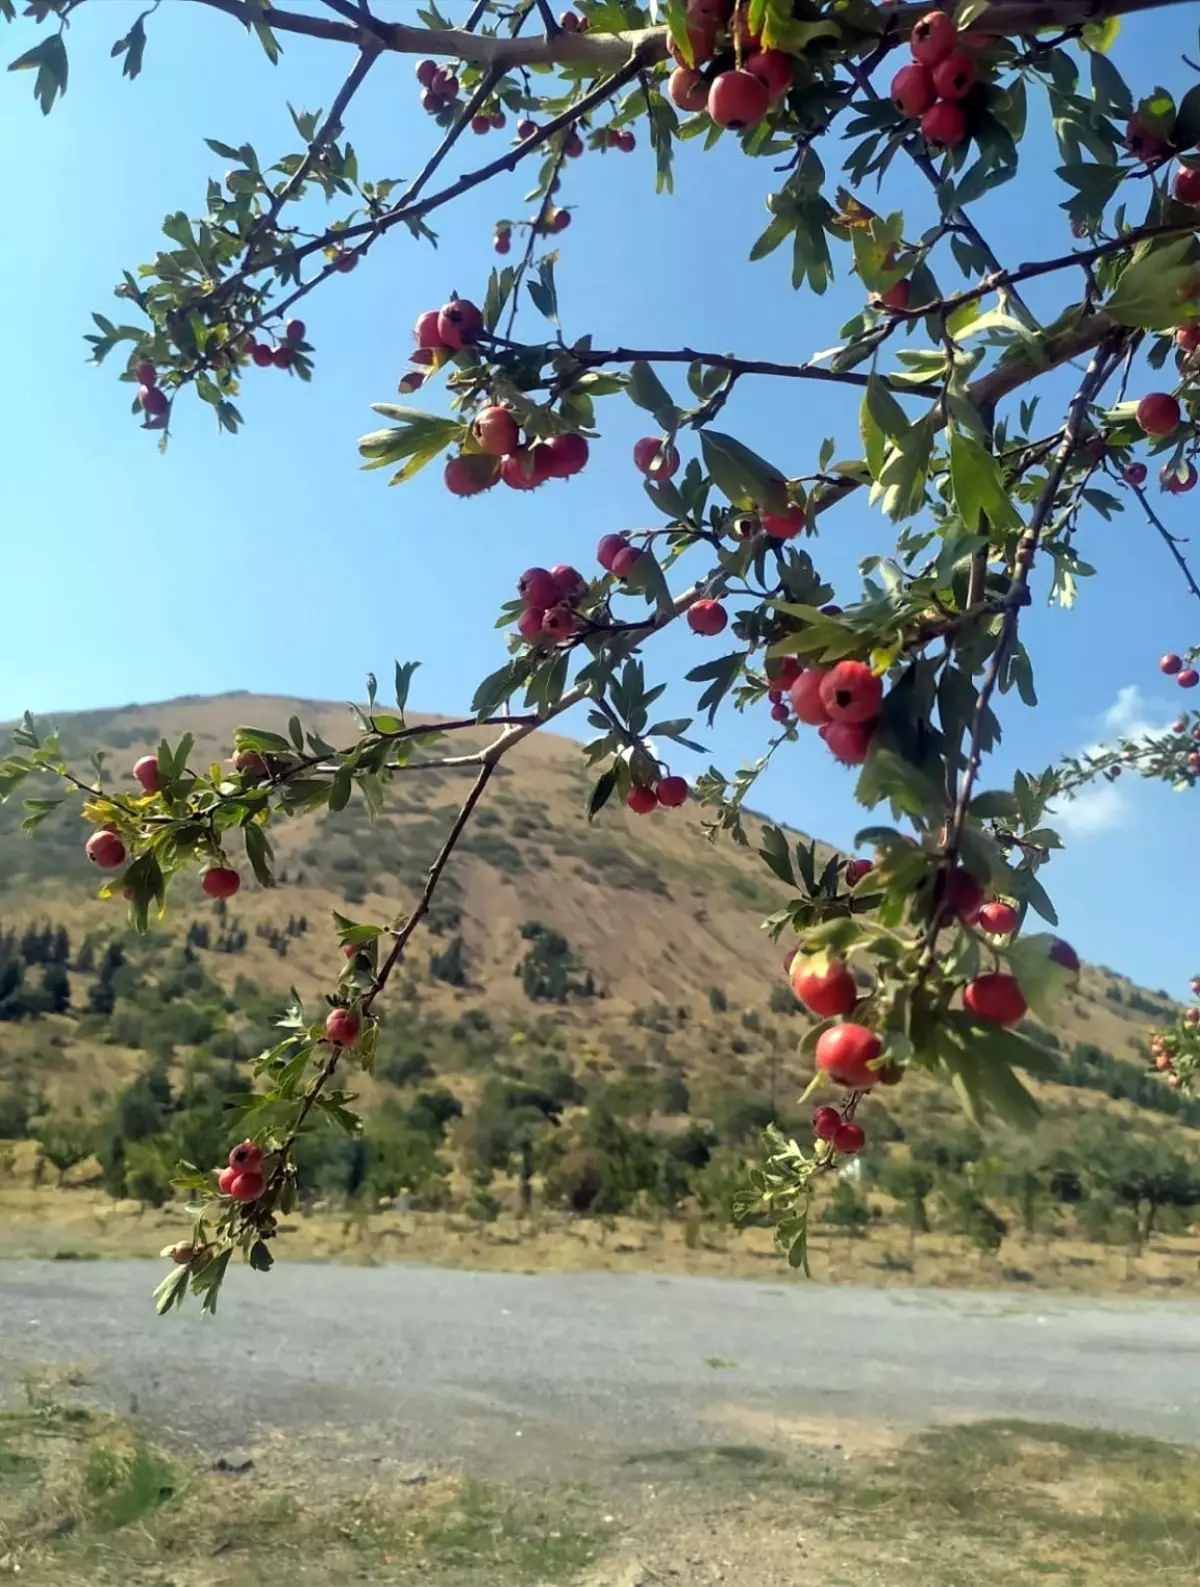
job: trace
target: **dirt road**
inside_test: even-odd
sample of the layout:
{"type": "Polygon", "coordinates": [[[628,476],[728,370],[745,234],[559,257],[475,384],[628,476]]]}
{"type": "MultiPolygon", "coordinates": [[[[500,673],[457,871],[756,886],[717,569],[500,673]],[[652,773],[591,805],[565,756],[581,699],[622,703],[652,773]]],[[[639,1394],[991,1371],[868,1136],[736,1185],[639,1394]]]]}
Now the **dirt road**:
{"type": "Polygon", "coordinates": [[[139,1262],[77,1263],[0,1262],[0,1395],[12,1396],[24,1370],[57,1366],[81,1367],[93,1396],[122,1411],[134,1408],[166,1431],[210,1450],[237,1450],[271,1430],[356,1429],[364,1451],[524,1475],[575,1470],[647,1450],[759,1440],[807,1425],[916,1428],[934,1421],[1006,1415],[1110,1428],[1200,1444],[1200,1306],[997,1296],[598,1274],[527,1276],[401,1267],[373,1269],[283,1265],[270,1275],[232,1274],[217,1319],[202,1319],[195,1310],[155,1319],[149,1295],[161,1267],[139,1262]]]}

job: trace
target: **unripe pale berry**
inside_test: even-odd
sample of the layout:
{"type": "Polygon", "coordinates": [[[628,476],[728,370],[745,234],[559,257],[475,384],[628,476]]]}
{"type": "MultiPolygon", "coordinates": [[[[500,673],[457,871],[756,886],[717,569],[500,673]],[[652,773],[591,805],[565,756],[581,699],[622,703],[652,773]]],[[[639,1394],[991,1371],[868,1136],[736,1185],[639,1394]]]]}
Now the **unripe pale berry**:
{"type": "Polygon", "coordinates": [[[162,788],[162,779],[157,756],[149,755],[140,758],[133,767],[133,775],[147,794],[157,794],[162,788]]]}
{"type": "Polygon", "coordinates": [[[239,873],[232,868],[220,866],[212,866],[201,873],[201,887],[206,895],[215,899],[226,899],[237,893],[241,884],[239,873]]]}
{"type": "Polygon", "coordinates": [[[825,674],[820,683],[820,698],[830,721],[852,724],[862,724],[872,721],[878,716],[883,694],[883,682],[866,663],[853,660],[847,660],[838,663],[825,674]]]}
{"type": "Polygon", "coordinates": [[[820,726],[828,724],[830,717],[821,695],[821,686],[828,674],[825,669],[810,668],[801,672],[790,685],[790,697],[792,708],[799,721],[809,725],[820,726]]]}
{"type": "Polygon", "coordinates": [[[611,533],[603,536],[598,543],[596,553],[599,564],[607,571],[611,571],[614,558],[622,551],[629,548],[629,541],[623,534],[611,533]]]}
{"type": "Polygon", "coordinates": [[[1016,979],[1007,973],[996,972],[978,976],[964,988],[964,1006],[983,1022],[1008,1026],[1019,1021],[1027,1013],[1027,1002],[1016,979]]]}
{"type": "Polygon", "coordinates": [[[680,462],[679,453],[673,445],[656,437],[644,437],[635,444],[633,451],[635,466],[654,481],[672,477],[678,470],[680,462]]]}
{"type": "Polygon", "coordinates": [[[332,1045],[345,1047],[353,1046],[357,1040],[361,1029],[359,1018],[350,1008],[338,1007],[331,1010],[325,1022],[325,1037],[332,1045]]]}
{"type": "Polygon", "coordinates": [[[778,514],[765,512],[759,515],[762,528],[770,538],[785,540],[793,538],[804,529],[806,521],[805,509],[797,506],[788,506],[784,512],[778,514]]]}
{"type": "Polygon", "coordinates": [[[1181,414],[1180,406],[1176,398],[1168,393],[1154,392],[1146,395],[1139,401],[1136,412],[1137,423],[1147,435],[1158,438],[1171,434],[1179,426],[1181,414]]]}
{"type": "Polygon", "coordinates": [[[626,805],[633,812],[639,814],[646,814],[657,808],[658,802],[654,789],[643,785],[634,785],[629,790],[626,796],[626,805]]]}
{"type": "Polygon", "coordinates": [[[482,450],[490,455],[501,457],[516,450],[519,440],[519,427],[510,409],[500,405],[490,405],[482,410],[475,419],[473,427],[475,438],[482,450]]]}
{"type": "Polygon", "coordinates": [[[479,308],[467,299],[457,298],[447,303],[438,313],[437,328],[442,344],[453,349],[458,349],[472,345],[476,342],[484,327],[483,317],[479,308]]]}
{"type": "Polygon", "coordinates": [[[102,869],[115,869],[124,864],[126,857],[125,845],[116,833],[102,829],[90,836],[85,845],[85,851],[90,861],[102,869]]]}
{"type": "Polygon", "coordinates": [[[844,1023],[832,1027],[822,1033],[816,1044],[815,1057],[817,1067],[836,1081],[857,1090],[869,1089],[878,1079],[877,1072],[868,1066],[882,1054],[882,1042],[874,1031],[855,1023],[844,1023]]]}
{"type": "Polygon", "coordinates": [[[920,126],[921,133],[928,143],[937,148],[953,148],[962,143],[968,134],[966,116],[959,102],[952,100],[940,100],[921,117],[920,126]]]}
{"type": "Polygon", "coordinates": [[[761,79],[744,70],[721,72],[713,81],[708,98],[708,113],[717,125],[739,131],[760,121],[769,108],[770,96],[767,87],[761,79]]]}
{"type": "Polygon", "coordinates": [[[708,85],[700,73],[686,66],[678,66],[672,73],[668,81],[668,94],[674,104],[685,111],[698,112],[706,109],[708,96],[708,85]]]}
{"type": "Polygon", "coordinates": [[[673,808],[682,805],[688,797],[689,789],[687,781],[682,776],[669,776],[662,779],[657,786],[656,793],[657,802],[664,807],[673,808]]]}
{"type": "Polygon", "coordinates": [[[717,635],[727,626],[728,618],[725,609],[718,600],[702,599],[693,603],[688,609],[686,616],[687,624],[693,632],[703,636],[710,637],[717,635]]]}
{"type": "Polygon", "coordinates": [[[978,79],[978,68],[974,56],[963,50],[957,49],[952,51],[935,66],[932,74],[934,86],[939,97],[944,100],[958,100],[964,98],[978,79]]]}
{"type": "Polygon", "coordinates": [[[559,598],[559,591],[553,574],[545,568],[535,567],[525,571],[518,581],[517,589],[519,597],[527,607],[533,606],[545,608],[555,603],[559,598]]]}
{"type": "Polygon", "coordinates": [[[958,30],[951,16],[943,11],[934,10],[919,19],[912,31],[910,38],[910,50],[915,61],[927,66],[934,66],[951,52],[957,42],[958,30]]]}
{"type": "Polygon", "coordinates": [[[894,76],[890,88],[890,97],[894,106],[901,115],[909,119],[916,119],[932,107],[938,97],[929,67],[917,63],[912,63],[901,68],[894,76]]]}

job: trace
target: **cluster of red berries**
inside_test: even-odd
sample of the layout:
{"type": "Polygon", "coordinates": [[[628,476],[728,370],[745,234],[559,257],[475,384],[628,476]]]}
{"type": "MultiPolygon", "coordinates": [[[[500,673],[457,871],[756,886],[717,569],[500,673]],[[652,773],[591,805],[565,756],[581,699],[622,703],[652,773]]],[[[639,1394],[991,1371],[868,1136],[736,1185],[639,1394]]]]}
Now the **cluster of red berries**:
{"type": "Polygon", "coordinates": [[[716,125],[739,131],[754,125],[766,115],[772,103],[782,98],[794,84],[794,58],[781,50],[762,48],[760,36],[751,29],[745,4],[734,6],[733,0],[686,0],[687,27],[693,62],[689,64],[680,48],[672,42],[671,53],[677,64],[668,81],[668,93],[677,107],[690,112],[706,111],[716,125]],[[735,52],[735,65],[728,69],[721,60],[705,72],[699,69],[717,56],[722,35],[735,52]]]}
{"type": "Polygon", "coordinates": [[[138,384],[137,399],[145,415],[147,428],[164,428],[170,404],[169,396],[157,383],[157,370],[155,365],[147,360],[135,364],[132,373],[138,384]]]}
{"type": "Polygon", "coordinates": [[[647,814],[659,807],[674,808],[681,806],[688,798],[690,790],[686,779],[677,775],[669,775],[652,784],[633,784],[626,796],[626,806],[637,815],[647,814]]]}
{"type": "Polygon", "coordinates": [[[251,336],[243,344],[243,351],[256,367],[287,369],[291,367],[294,361],[295,348],[305,340],[306,326],[302,320],[292,318],[285,326],[284,339],[273,347],[257,341],[251,336]]]}
{"type": "Polygon", "coordinates": [[[974,56],[959,45],[959,32],[951,16],[941,10],[930,11],[915,24],[909,40],[913,63],[900,69],[894,77],[890,89],[891,102],[903,117],[919,121],[921,134],[933,148],[955,148],[968,137],[967,116],[962,103],[978,80],[978,67],[974,56]]]}
{"type": "Polygon", "coordinates": [[[500,480],[512,489],[533,490],[552,479],[567,479],[580,472],[589,460],[589,445],[586,436],[573,432],[558,434],[543,441],[521,440],[519,427],[511,409],[495,403],[483,409],[473,423],[473,437],[479,451],[461,453],[447,460],[443,476],[448,490],[456,496],[471,496],[489,489],[500,480]]]}
{"type": "Polygon", "coordinates": [[[1195,688],[1200,681],[1200,673],[1193,667],[1183,667],[1182,657],[1174,653],[1167,653],[1160,660],[1159,669],[1165,676],[1173,676],[1180,687],[1187,689],[1195,688]]]}
{"type": "Polygon", "coordinates": [[[262,1172],[263,1158],[262,1148],[253,1140],[247,1140],[232,1148],[229,1154],[227,1166],[218,1173],[217,1182],[220,1193],[238,1202],[247,1203],[260,1199],[265,1189],[265,1179],[262,1172]]]}
{"type": "Polygon", "coordinates": [[[782,696],[787,692],[796,720],[815,727],[835,758],[845,765],[860,765],[866,760],[882,702],[884,686],[880,677],[863,661],[845,660],[830,668],[804,668],[795,657],[785,657],[778,666],[769,695],[776,721],[788,719],[782,696]]]}
{"type": "Polygon", "coordinates": [[[410,360],[417,368],[408,372],[400,379],[399,390],[408,395],[419,389],[431,371],[439,364],[443,356],[475,344],[484,329],[483,315],[475,304],[455,296],[441,308],[424,311],[418,318],[413,331],[418,344],[410,360]]]}
{"type": "MultiPolygon", "coordinates": [[[[448,67],[440,67],[435,60],[424,59],[417,63],[415,70],[417,78],[423,90],[421,97],[422,108],[432,115],[439,115],[458,99],[460,88],[460,83],[454,71],[448,67]]],[[[503,126],[503,116],[499,124],[503,126]]]]}
{"type": "Polygon", "coordinates": [[[552,569],[536,567],[525,570],[518,582],[518,594],[524,606],[517,623],[520,634],[532,644],[554,644],[570,637],[577,627],[577,608],[589,592],[588,583],[576,569],[568,565],[559,565],[552,569]]]}

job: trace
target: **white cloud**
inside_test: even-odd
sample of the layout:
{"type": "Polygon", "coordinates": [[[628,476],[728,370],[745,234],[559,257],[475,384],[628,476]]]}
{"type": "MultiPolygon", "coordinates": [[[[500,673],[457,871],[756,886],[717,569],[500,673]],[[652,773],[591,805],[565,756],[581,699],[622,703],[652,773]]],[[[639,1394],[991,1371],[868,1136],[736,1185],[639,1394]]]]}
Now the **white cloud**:
{"type": "MultiPolygon", "coordinates": [[[[1087,786],[1076,796],[1049,813],[1064,832],[1081,837],[1105,832],[1128,822],[1132,807],[1125,784],[1101,780],[1087,786]]],[[[1095,754],[1103,748],[1111,748],[1115,740],[1137,740],[1160,735],[1166,731],[1166,723],[1151,721],[1149,713],[1150,707],[1137,684],[1120,688],[1114,701],[1100,716],[1104,737],[1087,745],[1081,754],[1095,754]]]]}

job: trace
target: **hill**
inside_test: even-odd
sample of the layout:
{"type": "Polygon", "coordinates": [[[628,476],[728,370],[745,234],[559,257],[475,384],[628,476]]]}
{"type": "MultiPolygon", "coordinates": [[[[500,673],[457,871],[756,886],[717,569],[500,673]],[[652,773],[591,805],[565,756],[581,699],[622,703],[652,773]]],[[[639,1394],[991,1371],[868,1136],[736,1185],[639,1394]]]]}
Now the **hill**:
{"type": "MultiPolygon", "coordinates": [[[[379,1139],[357,1162],[341,1143],[310,1147],[312,1189],[330,1194],[410,1195],[431,1205],[462,1203],[485,1219],[516,1195],[516,1182],[578,1210],[618,1212],[648,1202],[720,1214],[738,1168],[772,1115],[790,1123],[809,1072],[795,1050],[804,1025],[761,921],[785,896],[752,851],[705,839],[694,807],[642,817],[608,807],[590,827],[583,813],[589,783],[576,744],[541,732],[501,766],[489,797],[454,857],[428,925],[387,995],[379,1065],[362,1098],[379,1139]]],[[[162,1201],[171,1151],[203,1157],[225,1138],[217,1092],[247,1085],[244,1062],[265,1044],[290,987],[316,1001],[339,969],[331,911],[383,921],[410,904],[468,786],[471,773],[437,768],[405,776],[374,824],[360,806],[290,819],[273,827],[280,885],[267,892],[248,884],[229,906],[210,904],[191,877],[171,895],[168,919],[142,940],[129,933],[120,901],[99,901],[78,815],[67,806],[29,835],[18,832],[21,808],[0,807],[0,1138],[38,1137],[49,1160],[79,1176],[78,1160],[96,1153],[111,1191],[162,1201]]],[[[863,1116],[878,1151],[863,1172],[891,1197],[874,1198],[921,1228],[931,1193],[948,1221],[986,1248],[986,1211],[1009,1200],[1025,1224],[1043,1218],[1027,1206],[1033,1176],[1049,1222],[1075,1219],[1082,1203],[1119,1232],[1128,1216],[1139,1239],[1162,1213],[1155,1196],[1092,1182],[1078,1162],[1064,1181],[1064,1161],[1096,1157],[1096,1141],[1145,1132],[1158,1151],[1198,1160],[1200,1104],[1184,1102],[1147,1073],[1146,1026],[1174,1013],[1170,1001],[1106,969],[1087,966],[1058,1028],[1041,1038],[1059,1057],[1059,1083],[1039,1087],[1048,1120],[1035,1141],[983,1142],[919,1076],[869,1105],[863,1116]],[[938,1140],[981,1168],[972,1205],[955,1206],[939,1180],[938,1140]],[[913,1189],[913,1164],[929,1157],[929,1186],[913,1189]],[[1021,1161],[1024,1191],[994,1165],[1021,1161]]],[[[235,724],[281,729],[292,712],[334,744],[347,737],[347,709],[327,703],[237,694],[62,716],[58,723],[68,757],[103,747],[115,769],[190,729],[199,764],[229,756],[235,724]]],[[[868,1212],[859,1191],[847,1182],[839,1190],[846,1227],[868,1212]]],[[[1188,1185],[1162,1202],[1200,1201],[1188,1185]]]]}

